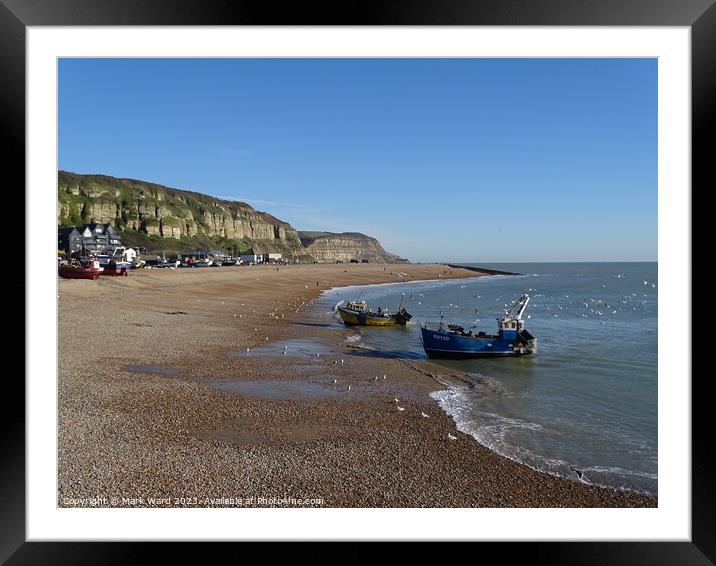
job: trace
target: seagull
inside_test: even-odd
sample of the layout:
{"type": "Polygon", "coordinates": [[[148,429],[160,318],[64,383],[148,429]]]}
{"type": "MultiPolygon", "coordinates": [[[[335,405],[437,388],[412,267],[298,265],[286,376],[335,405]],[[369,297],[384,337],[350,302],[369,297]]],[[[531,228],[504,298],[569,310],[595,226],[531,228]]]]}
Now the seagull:
{"type": "Polygon", "coordinates": [[[397,403],[400,401],[396,398],[394,398],[395,403],[397,403]]]}
{"type": "Polygon", "coordinates": [[[342,357],[341,359],[341,364],[345,363],[344,362],[344,360],[342,357]]]}
{"type": "Polygon", "coordinates": [[[350,391],[351,390],[351,386],[349,385],[347,389],[347,391],[350,391]]]}
{"type": "Polygon", "coordinates": [[[456,440],[457,438],[458,437],[451,435],[449,432],[448,435],[447,434],[449,440],[456,440]]]}
{"type": "Polygon", "coordinates": [[[335,384],[337,384],[337,379],[334,379],[332,383],[335,384]]]}
{"type": "Polygon", "coordinates": [[[402,411],[406,410],[402,407],[398,406],[397,409],[402,412],[402,411]]]}
{"type": "Polygon", "coordinates": [[[586,477],[582,471],[575,468],[571,468],[575,473],[580,481],[583,483],[587,484],[591,484],[591,483],[586,477]]]}
{"type": "Polygon", "coordinates": [[[247,347],[246,350],[246,354],[248,355],[250,350],[251,349],[247,347]]]}
{"type": "Polygon", "coordinates": [[[384,374],[383,379],[384,380],[385,380],[387,376],[384,374]]]}
{"type": "Polygon", "coordinates": [[[375,381],[379,380],[378,379],[378,376],[376,376],[372,379],[375,381]]]}
{"type": "Polygon", "coordinates": [[[428,415],[423,412],[421,412],[421,416],[425,418],[429,418],[429,415],[428,415]]]}

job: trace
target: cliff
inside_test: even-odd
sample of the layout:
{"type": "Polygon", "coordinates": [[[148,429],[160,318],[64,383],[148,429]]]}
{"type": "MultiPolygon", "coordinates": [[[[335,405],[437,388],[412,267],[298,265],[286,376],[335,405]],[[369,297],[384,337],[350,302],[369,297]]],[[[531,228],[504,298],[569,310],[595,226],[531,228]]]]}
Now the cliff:
{"type": "Polygon", "coordinates": [[[392,263],[406,261],[393,254],[386,252],[377,239],[358,233],[299,232],[304,249],[304,253],[320,263],[326,263],[338,261],[348,262],[353,259],[359,261],[368,261],[372,263],[392,263]]]}
{"type": "Polygon", "coordinates": [[[303,239],[291,225],[265,212],[258,211],[246,203],[221,199],[199,193],[132,179],[124,179],[101,175],[84,175],[61,171],[58,175],[57,221],[59,226],[69,226],[92,222],[112,223],[129,245],[143,245],[152,249],[180,250],[192,247],[215,247],[239,251],[252,250],[256,253],[281,252],[287,257],[309,261],[328,262],[357,260],[382,261],[397,261],[399,257],[387,253],[374,238],[355,233],[333,234],[322,232],[306,232],[303,239]]]}

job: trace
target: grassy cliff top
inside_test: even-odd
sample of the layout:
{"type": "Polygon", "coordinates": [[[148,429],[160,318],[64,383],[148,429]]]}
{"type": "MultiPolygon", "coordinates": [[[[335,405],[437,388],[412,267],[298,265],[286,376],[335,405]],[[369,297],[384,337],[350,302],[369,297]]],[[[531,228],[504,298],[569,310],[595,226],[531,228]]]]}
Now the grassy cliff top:
{"type": "Polygon", "coordinates": [[[299,235],[301,239],[307,239],[314,240],[319,238],[330,237],[352,237],[364,239],[373,239],[373,238],[364,234],[355,232],[346,232],[338,233],[323,231],[298,231],[299,235]]]}
{"type": "Polygon", "coordinates": [[[119,197],[143,197],[153,199],[164,196],[169,203],[176,199],[185,204],[219,205],[229,208],[243,208],[251,211],[256,210],[247,203],[239,201],[223,199],[209,195],[187,190],[168,187],[163,185],[129,178],[119,178],[98,174],[79,174],[60,170],[58,174],[58,185],[60,190],[65,190],[71,187],[77,187],[83,192],[92,193],[119,192],[119,197]]]}

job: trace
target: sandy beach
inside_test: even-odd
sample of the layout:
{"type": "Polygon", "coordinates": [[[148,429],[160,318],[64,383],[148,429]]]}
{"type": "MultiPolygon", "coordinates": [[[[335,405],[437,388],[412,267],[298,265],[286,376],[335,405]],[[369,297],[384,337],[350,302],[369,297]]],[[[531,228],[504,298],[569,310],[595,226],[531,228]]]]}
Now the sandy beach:
{"type": "Polygon", "coordinates": [[[315,314],[311,304],[323,291],[334,287],[399,281],[398,272],[405,280],[474,277],[476,272],[439,265],[332,264],[328,265],[263,266],[134,271],[127,277],[102,277],[97,281],[59,279],[59,506],[84,508],[98,503],[91,498],[106,498],[98,507],[209,507],[213,506],[346,507],[655,507],[658,499],[636,493],[600,488],[538,472],[494,453],[460,431],[427,394],[443,387],[438,380],[459,380],[465,377],[424,360],[397,360],[348,347],[342,334],[315,314]],[[316,356],[282,354],[282,342],[307,339],[316,349],[316,356]]]}

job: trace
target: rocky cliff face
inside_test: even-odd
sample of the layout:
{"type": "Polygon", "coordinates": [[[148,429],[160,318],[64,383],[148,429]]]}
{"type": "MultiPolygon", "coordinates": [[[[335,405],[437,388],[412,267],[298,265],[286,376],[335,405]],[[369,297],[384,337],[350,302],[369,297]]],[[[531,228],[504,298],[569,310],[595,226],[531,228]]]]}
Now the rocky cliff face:
{"type": "Polygon", "coordinates": [[[358,233],[326,233],[316,236],[309,236],[305,233],[299,232],[305,253],[320,263],[333,263],[337,261],[349,262],[353,260],[361,261],[365,260],[371,263],[392,263],[404,261],[396,255],[386,252],[377,239],[358,233]]]}
{"type": "Polygon", "coordinates": [[[121,179],[97,175],[79,175],[61,171],[58,177],[58,222],[61,226],[90,222],[112,223],[119,231],[130,230],[141,231],[150,235],[174,239],[201,234],[229,239],[276,242],[299,248],[301,244],[297,232],[290,225],[262,212],[257,211],[245,203],[217,199],[209,196],[130,179],[121,179]]]}
{"type": "Polygon", "coordinates": [[[397,261],[398,257],[385,252],[378,241],[362,234],[305,233],[303,240],[292,226],[267,213],[258,211],[246,203],[219,199],[206,195],[131,179],[122,179],[101,175],[83,175],[60,171],[58,175],[57,219],[60,226],[69,226],[92,222],[111,223],[121,233],[131,231],[157,238],[190,242],[201,237],[220,238],[225,242],[241,243],[240,249],[252,248],[255,253],[282,252],[287,257],[301,258],[306,261],[330,262],[366,259],[370,261],[397,261]]]}

